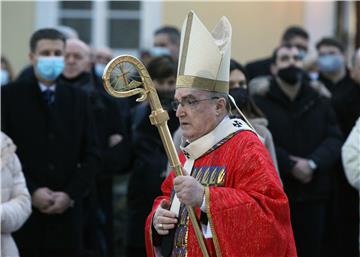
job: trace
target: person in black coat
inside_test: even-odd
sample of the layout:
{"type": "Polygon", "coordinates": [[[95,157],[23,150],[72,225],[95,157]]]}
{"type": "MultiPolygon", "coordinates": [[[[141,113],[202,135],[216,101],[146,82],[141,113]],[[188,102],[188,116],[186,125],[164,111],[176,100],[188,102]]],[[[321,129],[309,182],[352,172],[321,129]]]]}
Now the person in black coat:
{"type": "Polygon", "coordinates": [[[329,256],[323,252],[327,238],[329,217],[329,206],[332,194],[333,171],[340,159],[340,153],[342,142],[342,135],[337,125],[335,115],[329,103],[318,95],[303,79],[302,61],[298,49],[290,45],[284,45],[274,51],[272,69],[274,75],[270,83],[270,90],[263,96],[255,96],[255,101],[268,119],[269,123],[268,127],[273,136],[281,176],[285,191],[289,198],[292,224],[296,243],[298,256],[329,256]]]}
{"type": "Polygon", "coordinates": [[[320,73],[319,75],[319,79],[331,93],[331,103],[335,111],[341,128],[345,136],[349,134],[360,114],[360,88],[352,77],[346,66],[345,50],[342,44],[335,39],[331,38],[324,38],[316,44],[319,57],[317,61],[320,73]]]}
{"type": "MultiPolygon", "coordinates": [[[[160,186],[166,175],[168,168],[168,160],[157,128],[150,123],[149,117],[151,110],[148,103],[144,102],[133,109],[132,133],[133,165],[129,180],[127,200],[128,210],[128,217],[126,249],[126,257],[137,257],[146,256],[144,232],[145,222],[146,218],[152,207],[153,200],[161,193],[160,186]]],[[[175,115],[175,111],[172,110],[171,105],[174,96],[176,76],[176,65],[173,60],[168,57],[158,57],[149,62],[147,68],[157,90],[163,108],[168,111],[170,118],[168,122],[169,130],[173,134],[179,125],[178,120],[175,115]]]]}
{"type": "Polygon", "coordinates": [[[30,77],[26,80],[18,81],[2,88],[2,101],[1,105],[2,123],[2,130],[12,138],[18,149],[17,153],[23,166],[23,170],[29,190],[32,196],[33,213],[20,231],[14,234],[21,256],[83,256],[82,241],[83,200],[88,195],[97,169],[99,165],[99,158],[87,94],[75,88],[65,86],[56,80],[64,68],[64,55],[65,39],[61,33],[53,29],[40,29],[33,34],[30,41],[30,58],[36,75],[30,77]]]}
{"type": "MultiPolygon", "coordinates": [[[[318,42],[316,46],[319,56],[318,61],[318,65],[320,73],[319,79],[331,93],[331,104],[334,108],[339,125],[343,133],[346,139],[360,114],[360,80],[356,83],[356,76],[354,72],[356,68],[349,72],[346,66],[345,50],[342,44],[334,38],[323,38],[318,42]]],[[[349,184],[342,166],[340,164],[336,177],[336,193],[334,225],[336,229],[336,233],[337,237],[334,244],[338,246],[335,256],[354,257],[359,255],[359,242],[357,236],[359,232],[359,210],[358,206],[359,198],[358,192],[349,184]]]]}
{"type": "Polygon", "coordinates": [[[95,121],[96,136],[98,140],[99,151],[101,158],[101,167],[98,172],[92,194],[86,200],[86,207],[88,210],[87,223],[84,227],[85,231],[84,235],[86,248],[95,252],[97,257],[106,256],[110,257],[114,255],[113,232],[113,177],[125,171],[129,162],[130,156],[128,146],[130,139],[126,127],[125,113],[128,109],[127,102],[124,98],[119,100],[96,88],[94,79],[90,71],[91,63],[91,54],[90,47],[84,42],[78,39],[69,39],[66,41],[65,54],[65,65],[64,70],[59,79],[61,82],[70,87],[75,87],[82,90],[88,94],[90,101],[90,108],[95,121]],[[122,103],[121,110],[118,105],[118,101],[122,103]]]}

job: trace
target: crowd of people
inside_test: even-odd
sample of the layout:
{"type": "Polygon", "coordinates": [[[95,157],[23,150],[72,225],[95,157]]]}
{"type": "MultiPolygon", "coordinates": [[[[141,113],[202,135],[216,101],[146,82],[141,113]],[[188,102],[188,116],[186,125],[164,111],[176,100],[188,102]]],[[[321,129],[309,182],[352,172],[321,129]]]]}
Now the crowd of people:
{"type": "Polygon", "coordinates": [[[169,114],[168,125],[188,176],[174,178],[160,136],[148,117],[151,111],[148,102],[137,103],[131,99],[112,98],[105,92],[101,78],[106,65],[114,56],[108,47],[93,49],[74,34],[68,34],[60,28],[46,28],[35,31],[29,40],[30,63],[16,78],[9,61],[2,54],[1,61],[1,234],[1,256],[47,257],[80,256],[114,257],[113,190],[114,176],[128,173],[127,208],[125,254],[130,257],[153,256],[160,252],[164,256],[201,256],[200,248],[194,246],[196,237],[188,222],[187,205],[201,212],[201,222],[210,256],[238,256],[241,251],[246,256],[299,256],[350,257],[359,256],[360,135],[360,49],[356,50],[348,67],[345,55],[346,49],[337,39],[325,37],[316,44],[317,58],[309,58],[309,35],[303,28],[296,26],[288,27],[270,57],[242,65],[231,57],[231,26],[223,19],[212,35],[222,44],[217,47],[224,56],[215,80],[205,72],[218,54],[205,48],[213,42],[194,13],[190,13],[191,21],[200,23],[192,28],[187,22],[184,31],[191,31],[185,38],[176,27],[160,27],[154,34],[154,48],[143,52],[141,57],[153,81],[163,107],[169,114]],[[169,208],[171,201],[180,201],[176,216],[169,208]],[[222,174],[223,178],[212,181],[214,174],[222,174]],[[204,46],[194,43],[198,38],[204,41],[204,46]],[[167,247],[168,234],[174,237],[167,247]],[[194,54],[183,57],[190,48],[194,54]],[[254,241],[262,243],[254,247],[254,241]]]}

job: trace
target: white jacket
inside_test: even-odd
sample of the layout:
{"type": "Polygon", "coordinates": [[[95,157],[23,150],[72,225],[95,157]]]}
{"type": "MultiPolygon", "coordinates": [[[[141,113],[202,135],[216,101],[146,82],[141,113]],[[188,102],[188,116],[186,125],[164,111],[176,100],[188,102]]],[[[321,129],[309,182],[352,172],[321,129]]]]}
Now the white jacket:
{"type": "Polygon", "coordinates": [[[14,257],[19,256],[18,250],[12,237],[11,233],[19,229],[27,219],[31,213],[31,200],[22,171],[21,165],[15,151],[16,147],[8,136],[1,132],[1,160],[0,164],[1,172],[1,204],[0,208],[1,224],[1,257],[14,257]]]}
{"type": "Polygon", "coordinates": [[[356,123],[342,148],[342,158],[343,164],[347,178],[350,184],[358,190],[360,191],[360,116],[356,123]]]}
{"type": "MultiPolygon", "coordinates": [[[[347,178],[350,184],[354,187],[360,192],[360,116],[356,123],[342,148],[342,159],[345,172],[347,178]]],[[[359,237],[359,254],[360,252],[360,235],[359,237]]],[[[360,209],[360,202],[359,207],[360,209]]],[[[360,229],[360,223],[359,226],[360,229]]]]}

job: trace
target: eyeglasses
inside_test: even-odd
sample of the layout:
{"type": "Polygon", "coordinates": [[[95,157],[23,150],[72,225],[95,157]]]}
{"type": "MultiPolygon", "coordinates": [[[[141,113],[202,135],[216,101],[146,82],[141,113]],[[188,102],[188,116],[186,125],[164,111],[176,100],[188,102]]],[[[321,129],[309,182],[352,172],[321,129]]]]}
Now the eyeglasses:
{"type": "Polygon", "coordinates": [[[172,105],[173,110],[175,111],[177,110],[179,105],[180,105],[184,108],[188,108],[192,109],[196,107],[199,102],[209,100],[219,99],[219,97],[210,97],[212,98],[200,99],[199,100],[185,99],[180,101],[176,100],[172,101],[171,105],[172,105]]]}

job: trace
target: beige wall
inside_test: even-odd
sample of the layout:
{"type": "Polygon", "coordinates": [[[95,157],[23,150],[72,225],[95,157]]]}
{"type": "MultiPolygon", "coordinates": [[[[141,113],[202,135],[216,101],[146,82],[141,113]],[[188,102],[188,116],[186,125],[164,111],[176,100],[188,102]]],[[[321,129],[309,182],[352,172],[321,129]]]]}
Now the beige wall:
{"type": "Polygon", "coordinates": [[[3,1],[1,4],[1,54],[8,58],[16,74],[29,62],[28,54],[29,52],[29,39],[34,30],[35,12],[35,2],[31,1],[22,1],[18,2],[14,1],[3,1]]]}
{"type": "MultiPolygon", "coordinates": [[[[188,11],[192,8],[209,29],[214,26],[221,16],[226,15],[232,24],[233,29],[232,52],[232,56],[243,64],[250,60],[267,56],[271,53],[273,48],[277,45],[284,29],[289,25],[297,24],[304,25],[304,2],[230,2],[200,1],[196,2],[184,1],[164,1],[162,4],[162,24],[170,24],[181,28],[182,23],[188,11]]],[[[1,4],[2,9],[1,14],[1,53],[8,57],[17,74],[28,62],[29,39],[35,27],[36,18],[35,15],[36,1],[2,1],[1,4]]]]}
{"type": "Polygon", "coordinates": [[[187,13],[191,9],[195,11],[204,24],[211,30],[214,26],[221,16],[227,16],[231,23],[233,28],[232,51],[232,56],[242,63],[246,62],[253,59],[269,56],[274,48],[278,43],[284,30],[290,25],[304,25],[304,2],[207,2],[204,1],[200,2],[174,2],[168,1],[163,3],[163,18],[162,23],[176,26],[180,28],[187,13]]]}

